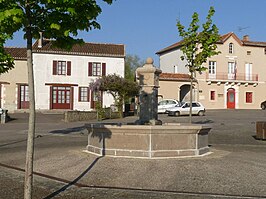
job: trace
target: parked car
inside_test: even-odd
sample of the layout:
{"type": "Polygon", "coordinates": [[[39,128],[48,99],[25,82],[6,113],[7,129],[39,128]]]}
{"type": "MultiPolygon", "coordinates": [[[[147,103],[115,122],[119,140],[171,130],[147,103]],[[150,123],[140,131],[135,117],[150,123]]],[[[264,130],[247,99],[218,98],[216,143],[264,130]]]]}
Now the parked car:
{"type": "MultiPolygon", "coordinates": [[[[189,115],[190,109],[190,103],[188,102],[183,102],[182,101],[181,106],[174,107],[168,108],[166,112],[167,112],[169,116],[174,116],[185,115],[189,115]]],[[[205,107],[199,102],[192,102],[192,114],[195,115],[199,115],[201,116],[205,114],[205,107]]]]}
{"type": "Polygon", "coordinates": [[[178,100],[172,99],[165,99],[161,101],[158,103],[158,113],[165,113],[167,109],[172,108],[170,107],[180,106],[181,104],[178,100]]]}
{"type": "Polygon", "coordinates": [[[266,99],[265,101],[261,103],[261,109],[264,110],[266,109],[266,99]]]}

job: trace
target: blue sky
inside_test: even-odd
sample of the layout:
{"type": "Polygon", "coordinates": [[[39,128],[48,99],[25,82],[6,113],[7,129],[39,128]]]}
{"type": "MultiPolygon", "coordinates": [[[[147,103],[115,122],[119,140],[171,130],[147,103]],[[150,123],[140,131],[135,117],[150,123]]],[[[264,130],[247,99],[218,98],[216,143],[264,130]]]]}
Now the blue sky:
{"type": "MultiPolygon", "coordinates": [[[[266,0],[116,0],[111,6],[101,1],[98,1],[102,8],[102,14],[98,17],[98,21],[101,25],[101,29],[88,32],[81,32],[78,36],[88,42],[126,44],[126,53],[139,56],[143,61],[148,57],[152,57],[155,61],[155,65],[159,66],[159,61],[158,57],[155,53],[163,48],[168,46],[180,40],[176,25],[177,19],[180,19],[182,24],[187,27],[190,23],[192,14],[195,12],[199,13],[201,23],[205,21],[210,6],[214,6],[216,12],[213,18],[213,22],[218,26],[220,35],[230,32],[235,32],[241,39],[243,35],[249,34],[251,41],[266,41],[266,0]]],[[[20,47],[26,45],[21,32],[15,34],[14,39],[6,43],[6,46],[16,46],[20,47]]]]}

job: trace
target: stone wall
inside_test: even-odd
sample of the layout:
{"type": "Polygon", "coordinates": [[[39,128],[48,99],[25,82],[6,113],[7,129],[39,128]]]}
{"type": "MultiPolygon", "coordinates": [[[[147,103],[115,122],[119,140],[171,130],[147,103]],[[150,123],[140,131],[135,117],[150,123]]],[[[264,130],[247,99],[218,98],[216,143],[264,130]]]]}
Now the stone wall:
{"type": "MultiPolygon", "coordinates": [[[[83,121],[96,120],[98,119],[96,111],[66,111],[64,115],[64,121],[67,122],[83,121]]],[[[119,116],[118,112],[113,112],[109,110],[111,109],[108,109],[104,110],[104,116],[100,120],[108,119],[112,119],[119,118],[119,116]]]]}
{"type": "Polygon", "coordinates": [[[181,157],[189,157],[205,155],[209,153],[208,138],[208,134],[211,128],[209,126],[197,125],[178,124],[170,123],[162,125],[138,125],[104,124],[89,124],[85,127],[88,129],[88,139],[87,152],[99,155],[142,158],[158,158],[181,157]]]}
{"type": "Polygon", "coordinates": [[[96,120],[97,118],[97,114],[96,112],[86,111],[68,111],[66,112],[65,113],[64,118],[65,122],[70,122],[81,121],[96,120]]]}

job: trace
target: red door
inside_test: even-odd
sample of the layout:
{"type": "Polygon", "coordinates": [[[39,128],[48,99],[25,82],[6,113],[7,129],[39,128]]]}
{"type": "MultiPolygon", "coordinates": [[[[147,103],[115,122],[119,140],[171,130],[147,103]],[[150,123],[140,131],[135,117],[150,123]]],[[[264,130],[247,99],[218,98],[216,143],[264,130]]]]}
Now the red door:
{"type": "Polygon", "coordinates": [[[18,105],[18,109],[29,109],[29,94],[28,85],[20,85],[19,88],[18,93],[19,91],[18,95],[19,93],[18,97],[19,95],[18,105]]]}
{"type": "Polygon", "coordinates": [[[63,87],[52,87],[52,109],[71,109],[71,87],[67,87],[61,86],[63,87]]]}
{"type": "Polygon", "coordinates": [[[228,89],[227,94],[227,108],[230,109],[235,109],[235,90],[233,89],[228,89]]]}

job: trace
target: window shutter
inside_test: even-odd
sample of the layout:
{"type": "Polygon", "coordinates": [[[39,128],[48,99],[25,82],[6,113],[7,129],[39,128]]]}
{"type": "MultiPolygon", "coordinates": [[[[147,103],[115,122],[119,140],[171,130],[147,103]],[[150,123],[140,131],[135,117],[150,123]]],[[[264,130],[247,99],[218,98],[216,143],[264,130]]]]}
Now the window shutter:
{"type": "Polygon", "coordinates": [[[106,76],[106,63],[102,63],[102,76],[106,76]]]}
{"type": "Polygon", "coordinates": [[[90,90],[91,89],[87,88],[87,100],[89,103],[90,99],[90,90]]]}
{"type": "Polygon", "coordinates": [[[53,75],[57,75],[57,61],[53,61],[53,75]]]}
{"type": "Polygon", "coordinates": [[[78,94],[78,100],[80,103],[81,99],[81,87],[79,87],[78,91],[79,89],[78,94]]]}
{"type": "Polygon", "coordinates": [[[67,75],[70,76],[71,76],[71,62],[69,61],[67,61],[67,75]]]}
{"type": "Polygon", "coordinates": [[[17,109],[21,109],[21,85],[17,85],[18,91],[17,104],[17,109]]]}
{"type": "Polygon", "coordinates": [[[88,76],[92,76],[92,62],[89,62],[88,67],[88,76]]]}
{"type": "Polygon", "coordinates": [[[91,90],[91,108],[94,109],[95,107],[93,99],[93,92],[91,90]]]}

